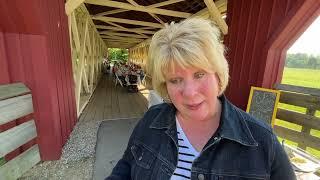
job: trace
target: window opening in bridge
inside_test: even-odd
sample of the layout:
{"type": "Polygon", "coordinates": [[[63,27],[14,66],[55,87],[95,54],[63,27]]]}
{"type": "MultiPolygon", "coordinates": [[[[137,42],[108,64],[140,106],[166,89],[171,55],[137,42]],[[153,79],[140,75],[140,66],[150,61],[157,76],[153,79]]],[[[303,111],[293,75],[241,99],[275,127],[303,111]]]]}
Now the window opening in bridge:
{"type": "MultiPolygon", "coordinates": [[[[313,88],[320,89],[320,47],[317,42],[320,42],[320,15],[287,51],[286,59],[281,84],[285,84],[303,87],[313,88]]],[[[302,132],[312,139],[313,138],[320,138],[320,127],[307,127],[283,120],[277,119],[275,123],[276,125],[287,128],[295,132],[302,133],[302,132]]],[[[307,114],[315,117],[320,118],[320,113],[319,109],[315,109],[287,104],[279,103],[279,108],[291,111],[305,115],[307,114]]],[[[292,141],[286,140],[287,143],[294,146],[297,146],[304,149],[309,153],[315,156],[320,159],[320,147],[317,148],[313,147],[308,147],[308,144],[302,145],[296,142],[292,141]]],[[[301,133],[301,138],[303,136],[301,133]]]]}

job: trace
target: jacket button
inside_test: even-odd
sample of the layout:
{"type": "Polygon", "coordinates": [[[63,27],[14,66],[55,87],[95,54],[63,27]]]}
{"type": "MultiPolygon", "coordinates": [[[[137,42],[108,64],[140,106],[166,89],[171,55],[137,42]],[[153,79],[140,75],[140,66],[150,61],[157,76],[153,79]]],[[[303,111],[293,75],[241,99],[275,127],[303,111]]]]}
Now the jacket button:
{"type": "Polygon", "coordinates": [[[142,156],[141,155],[138,159],[140,162],[142,160],[142,156]]]}
{"type": "Polygon", "coordinates": [[[198,177],[199,180],[204,180],[205,178],[204,179],[204,174],[199,174],[198,177]]]}

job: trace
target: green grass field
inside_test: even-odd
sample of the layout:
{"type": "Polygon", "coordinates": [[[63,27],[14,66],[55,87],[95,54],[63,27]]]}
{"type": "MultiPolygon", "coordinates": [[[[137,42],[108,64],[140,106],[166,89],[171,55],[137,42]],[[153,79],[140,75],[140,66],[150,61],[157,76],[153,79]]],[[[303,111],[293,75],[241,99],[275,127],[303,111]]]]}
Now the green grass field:
{"type": "MultiPolygon", "coordinates": [[[[320,70],[305,69],[289,68],[285,68],[284,71],[283,75],[282,84],[287,84],[301,86],[306,87],[319,88],[320,90],[320,70]]],[[[277,119],[275,123],[277,125],[301,132],[302,127],[298,125],[277,119]]],[[[291,105],[283,104],[279,103],[279,107],[303,113],[304,115],[306,112],[306,108],[299,107],[291,105]]],[[[315,156],[320,159],[320,150],[316,150],[311,148],[307,148],[307,151],[315,156]]],[[[313,136],[319,137],[320,139],[320,131],[318,130],[312,129],[310,133],[313,136]]],[[[297,146],[297,143],[288,141],[286,141],[287,143],[292,145],[297,146]]],[[[320,111],[316,111],[316,116],[320,118],[320,111]]],[[[282,140],[281,138],[278,139],[282,140]]]]}

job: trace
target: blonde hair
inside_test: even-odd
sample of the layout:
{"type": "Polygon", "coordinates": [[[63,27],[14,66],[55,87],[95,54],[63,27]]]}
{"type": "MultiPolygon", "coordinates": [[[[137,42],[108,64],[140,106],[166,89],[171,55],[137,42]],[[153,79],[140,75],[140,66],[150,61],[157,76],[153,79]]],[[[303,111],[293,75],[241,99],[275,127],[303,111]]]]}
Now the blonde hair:
{"type": "Polygon", "coordinates": [[[224,47],[219,38],[220,34],[219,29],[208,20],[194,18],[187,19],[179,23],[172,23],[155,33],[152,38],[149,49],[147,65],[146,69],[148,74],[152,77],[152,84],[154,89],[159,93],[161,97],[166,99],[168,96],[165,79],[165,73],[174,70],[174,66],[175,64],[184,68],[193,67],[202,69],[208,72],[217,73],[219,80],[219,96],[223,93],[227,86],[229,77],[229,71],[228,64],[224,55],[224,47]]]}

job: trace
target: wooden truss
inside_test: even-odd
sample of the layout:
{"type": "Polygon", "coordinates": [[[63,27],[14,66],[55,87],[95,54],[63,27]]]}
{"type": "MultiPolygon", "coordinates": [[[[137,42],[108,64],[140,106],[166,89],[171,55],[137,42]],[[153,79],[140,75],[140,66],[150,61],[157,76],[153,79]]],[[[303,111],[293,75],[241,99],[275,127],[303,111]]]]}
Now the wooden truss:
{"type": "Polygon", "coordinates": [[[127,48],[132,48],[152,36],[158,29],[163,27],[165,22],[158,17],[158,15],[162,15],[182,18],[186,18],[198,16],[211,19],[216,22],[223,34],[227,34],[228,28],[222,16],[226,11],[227,5],[227,0],[218,0],[215,2],[212,0],[203,0],[207,7],[197,13],[193,14],[165,9],[164,6],[172,5],[186,0],[169,0],[147,6],[140,5],[134,0],[127,0],[128,3],[119,2],[114,0],[70,0],[65,4],[66,12],[69,15],[79,6],[84,3],[115,8],[114,10],[103,12],[91,16],[92,19],[102,21],[110,25],[109,26],[103,25],[95,25],[96,28],[107,30],[100,32],[100,36],[104,41],[108,47],[127,48]],[[135,11],[146,12],[159,23],[119,18],[108,16],[119,13],[125,12],[128,11],[135,11]],[[142,26],[142,28],[127,28],[119,24],[126,24],[142,26]]]}
{"type": "MultiPolygon", "coordinates": [[[[92,94],[98,82],[101,73],[103,58],[107,56],[107,48],[104,42],[101,38],[94,25],[91,18],[84,5],[80,5],[80,7],[70,13],[68,17],[69,19],[69,25],[70,41],[72,52],[72,56],[73,74],[75,82],[75,90],[77,110],[78,116],[83,109],[87,101],[92,94]]],[[[68,0],[67,4],[71,2],[68,0]]]]}
{"type": "Polygon", "coordinates": [[[227,4],[227,0],[218,0],[214,3],[213,0],[203,0],[207,7],[198,12],[193,14],[165,9],[164,6],[172,5],[186,0],[169,0],[147,6],[140,5],[133,0],[127,0],[128,3],[119,2],[114,0],[68,0],[65,5],[65,9],[69,19],[70,42],[72,49],[72,55],[73,69],[75,84],[77,111],[79,115],[96,86],[101,73],[103,57],[107,57],[107,47],[125,48],[129,49],[129,60],[142,65],[146,64],[149,45],[151,36],[160,28],[164,27],[164,23],[168,23],[159,18],[159,15],[171,16],[180,18],[201,17],[213,20],[219,27],[223,34],[227,34],[228,28],[221,16],[226,12],[227,4]],[[119,18],[108,16],[118,13],[126,12],[127,11],[138,11],[147,13],[157,21],[152,22],[119,18]],[[103,12],[91,16],[83,3],[117,8],[114,10],[103,12]],[[94,25],[93,20],[102,21],[109,25],[94,25]],[[119,24],[129,24],[131,28],[119,24]],[[97,29],[101,29],[98,33],[97,29]],[[142,27],[137,28],[138,25],[142,27]]]}

